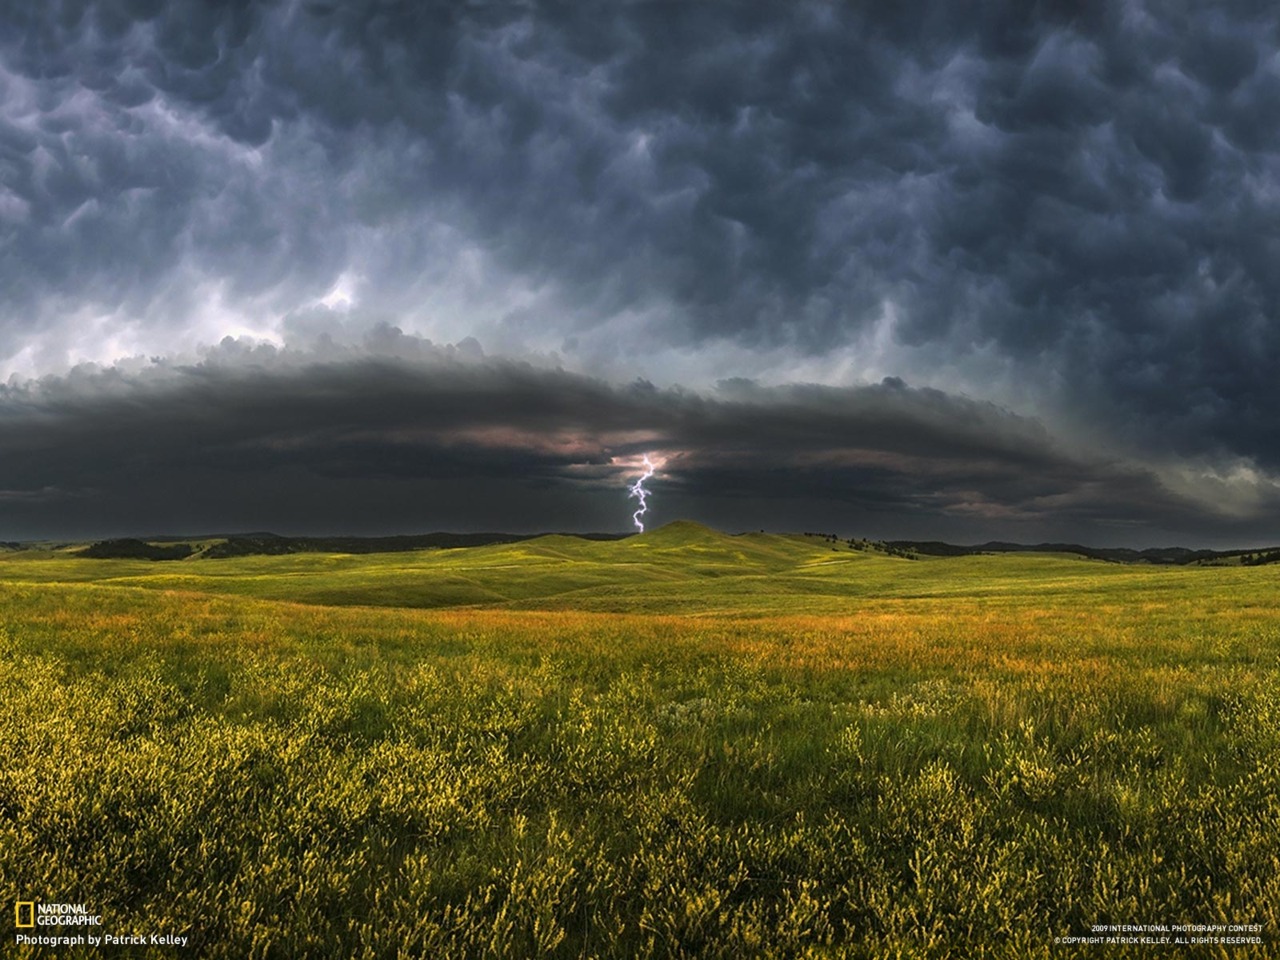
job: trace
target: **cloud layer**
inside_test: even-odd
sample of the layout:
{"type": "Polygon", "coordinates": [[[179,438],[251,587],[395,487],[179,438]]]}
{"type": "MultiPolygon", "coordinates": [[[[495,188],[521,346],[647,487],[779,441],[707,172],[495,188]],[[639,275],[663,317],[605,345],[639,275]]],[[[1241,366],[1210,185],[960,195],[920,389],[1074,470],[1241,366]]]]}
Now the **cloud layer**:
{"type": "Polygon", "coordinates": [[[1157,533],[1210,531],[1277,506],[1277,498],[1243,504],[1233,518],[1226,504],[1168,487],[1149,467],[1072,452],[1037,423],[992,405],[888,380],[876,385],[765,387],[751,381],[727,381],[707,392],[657,388],[644,380],[621,386],[549,366],[484,358],[473,345],[439,347],[384,327],[358,346],[305,351],[227,341],[191,364],[149,363],[93,369],[0,388],[0,445],[9,453],[0,467],[0,521],[16,536],[142,533],[169,530],[376,533],[497,526],[509,530],[625,530],[630,522],[626,488],[646,452],[661,463],[651,503],[656,521],[694,515],[737,529],[832,529],[845,533],[980,538],[995,527],[1033,540],[1086,535],[1094,542],[1148,540],[1157,533]]]}
{"type": "MultiPolygon", "coordinates": [[[[858,429],[891,436],[906,402],[946,404],[957,416],[897,474],[958,491],[948,443],[975,450],[970,422],[1027,451],[1029,473],[1056,442],[1015,431],[988,404],[1027,412],[1091,463],[1159,464],[1163,486],[1203,500],[1222,477],[1224,508],[1239,514],[1243,483],[1257,517],[1280,466],[1280,271],[1280,69],[1276,11],[1267,4],[788,4],[504,5],[66,0],[6,14],[0,35],[0,372],[61,375],[76,361],[185,354],[232,334],[299,346],[394,326],[409,333],[389,362],[417,363],[410,343],[476,338],[490,355],[550,356],[602,395],[588,398],[637,420],[628,382],[645,377],[672,408],[709,403],[719,413],[679,443],[703,449],[699,488],[690,460],[683,481],[695,492],[737,489],[730,460],[774,420],[735,420],[727,411],[757,407],[813,420],[777,427],[780,436],[848,427],[826,411],[840,397],[884,420],[858,429]],[[885,376],[943,391],[895,395],[885,376]],[[713,386],[734,376],[773,386],[726,388],[713,386]]],[[[979,472],[970,476],[974,513],[1023,501],[979,472]]],[[[795,449],[798,491],[812,450],[795,449]]],[[[341,475],[329,449],[321,473],[341,475]]]]}

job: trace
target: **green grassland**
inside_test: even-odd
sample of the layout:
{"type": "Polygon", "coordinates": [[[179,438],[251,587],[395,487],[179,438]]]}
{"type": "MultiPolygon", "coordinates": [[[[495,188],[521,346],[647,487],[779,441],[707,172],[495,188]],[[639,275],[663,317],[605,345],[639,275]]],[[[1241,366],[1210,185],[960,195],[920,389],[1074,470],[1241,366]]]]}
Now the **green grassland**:
{"type": "MultiPolygon", "coordinates": [[[[1063,555],[1015,554],[910,560],[800,536],[728,535],[677,523],[644,536],[603,543],[556,536],[501,546],[357,556],[317,554],[172,561],[88,560],[60,550],[0,553],[0,885],[13,899],[84,903],[103,915],[105,932],[186,934],[196,957],[968,957],[1269,956],[1280,950],[1280,567],[1118,565],[1063,555]],[[1266,944],[1181,946],[1054,944],[1100,924],[1258,924],[1266,944]]],[[[115,955],[171,957],[174,948],[144,947],[115,955]]],[[[58,956],[101,956],[101,950],[66,948],[58,956]]]]}

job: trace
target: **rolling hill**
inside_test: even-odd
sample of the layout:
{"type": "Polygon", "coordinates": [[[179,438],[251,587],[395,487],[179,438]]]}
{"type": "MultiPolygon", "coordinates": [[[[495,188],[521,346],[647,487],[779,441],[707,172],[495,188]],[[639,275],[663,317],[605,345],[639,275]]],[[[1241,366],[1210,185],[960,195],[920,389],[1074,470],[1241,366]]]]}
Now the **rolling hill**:
{"type": "MultiPolygon", "coordinates": [[[[729,535],[690,521],[677,521],[643,534],[610,541],[557,534],[487,545],[368,553],[336,550],[258,554],[212,559],[208,543],[190,542],[194,552],[185,560],[157,563],[134,554],[134,559],[99,559],[77,548],[10,553],[0,556],[0,579],[79,583],[246,596],[332,606],[360,606],[713,614],[844,613],[878,599],[921,597],[968,598],[992,602],[1012,596],[1050,598],[1084,592],[1099,599],[1134,588],[1155,592],[1180,589],[1201,567],[1108,563],[1076,554],[1015,552],[905,558],[900,551],[807,535],[756,533],[729,535]]],[[[1231,590],[1231,568],[1220,568],[1212,589],[1231,590]]]]}

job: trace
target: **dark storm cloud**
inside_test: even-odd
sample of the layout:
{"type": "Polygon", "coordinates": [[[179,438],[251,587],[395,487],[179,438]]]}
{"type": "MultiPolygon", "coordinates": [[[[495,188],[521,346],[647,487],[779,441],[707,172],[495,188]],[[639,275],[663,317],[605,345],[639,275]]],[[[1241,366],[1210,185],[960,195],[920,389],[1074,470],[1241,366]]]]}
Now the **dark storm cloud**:
{"type": "Polygon", "coordinates": [[[7,537],[270,528],[309,532],[381,532],[502,525],[512,529],[620,529],[628,517],[625,490],[644,452],[663,459],[654,506],[668,518],[692,514],[736,527],[797,525],[866,530],[868,522],[897,529],[1105,536],[1109,522],[1137,523],[1146,537],[1167,530],[1193,531],[1220,518],[1214,509],[1166,489],[1149,469],[1072,455],[1039,424],[990,405],[892,381],[850,389],[803,385],[769,389],[747,381],[726,382],[710,393],[656,388],[643,381],[620,387],[548,366],[482,358],[473,346],[441,347],[384,328],[359,348],[298,351],[228,341],[187,366],[139,361],[111,368],[79,367],[69,375],[0,387],[0,511],[7,537]]]}
{"type": "Polygon", "coordinates": [[[856,376],[865,335],[887,322],[895,373],[984,394],[983,364],[993,356],[1048,410],[1148,456],[1210,458],[1279,470],[1280,306],[1280,67],[1274,6],[1080,3],[473,5],[421,3],[66,1],[9,12],[0,28],[3,110],[0,116],[0,352],[35,367],[88,341],[159,353],[219,338],[222,314],[262,318],[258,333],[305,322],[308,308],[346,272],[360,277],[362,307],[432,336],[460,337],[470,321],[486,345],[562,349],[581,365],[682,348],[707,382],[736,371],[719,367],[724,344],[795,360],[847,353],[856,376]]]}

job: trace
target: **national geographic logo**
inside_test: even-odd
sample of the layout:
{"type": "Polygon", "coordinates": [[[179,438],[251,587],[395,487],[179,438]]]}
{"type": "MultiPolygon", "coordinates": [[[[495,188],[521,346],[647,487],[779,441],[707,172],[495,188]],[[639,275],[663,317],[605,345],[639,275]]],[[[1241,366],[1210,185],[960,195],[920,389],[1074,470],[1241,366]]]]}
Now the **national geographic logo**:
{"type": "Polygon", "coordinates": [[[191,935],[162,932],[146,932],[110,933],[102,931],[103,916],[90,911],[84,903],[25,901],[17,900],[14,904],[15,925],[19,931],[13,934],[14,943],[20,946],[86,947],[113,946],[152,946],[187,947],[191,935]]]}
{"type": "Polygon", "coordinates": [[[15,901],[15,926],[20,929],[54,926],[102,926],[102,915],[91,913],[83,903],[50,903],[38,901],[15,901]]]}

